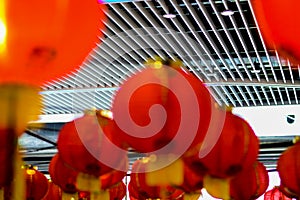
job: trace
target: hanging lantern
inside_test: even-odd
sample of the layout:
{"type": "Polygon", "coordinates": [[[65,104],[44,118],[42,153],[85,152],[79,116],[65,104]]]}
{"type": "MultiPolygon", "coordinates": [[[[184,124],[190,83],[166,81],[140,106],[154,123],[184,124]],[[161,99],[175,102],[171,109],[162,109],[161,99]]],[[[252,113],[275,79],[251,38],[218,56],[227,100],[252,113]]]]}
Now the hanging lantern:
{"type": "Polygon", "coordinates": [[[51,181],[48,181],[48,183],[49,187],[48,192],[44,198],[42,199],[45,200],[61,200],[62,198],[62,191],[60,187],[55,184],[51,181]]]}
{"type": "Polygon", "coordinates": [[[49,172],[52,182],[57,185],[61,188],[63,192],[71,194],[73,194],[77,192],[76,181],[77,176],[79,172],[76,171],[70,167],[65,164],[61,159],[59,154],[56,154],[51,160],[49,167],[49,172]]]}
{"type": "MultiPolygon", "coordinates": [[[[107,189],[111,187],[116,184],[117,184],[126,176],[127,172],[127,170],[123,169],[125,170],[113,170],[113,171],[106,174],[100,176],[101,188],[103,190],[107,189]]],[[[122,162],[125,162],[124,166],[127,166],[127,162],[128,162],[127,158],[122,162]]],[[[121,161],[120,163],[122,163],[121,161]]]]}
{"type": "Polygon", "coordinates": [[[205,174],[200,175],[200,173],[194,173],[196,172],[192,170],[190,166],[185,163],[184,166],[184,179],[181,185],[174,185],[175,187],[180,189],[186,193],[184,194],[194,195],[192,194],[198,195],[196,194],[201,194],[201,190],[203,187],[203,178],[205,174]]]}
{"type": "Polygon", "coordinates": [[[122,143],[121,148],[131,147],[140,152],[153,152],[156,154],[166,154],[170,153],[178,155],[182,155],[195,148],[198,148],[199,143],[203,140],[208,129],[211,117],[212,101],[209,91],[201,81],[187,71],[183,69],[180,62],[163,62],[158,59],[147,63],[147,68],[136,74],[122,84],[121,88],[117,92],[113,101],[112,110],[116,127],[114,139],[118,140],[117,144],[122,143]]]}
{"type": "Polygon", "coordinates": [[[18,2],[5,0],[0,3],[0,75],[0,84],[7,83],[19,83],[39,86],[47,82],[62,76],[79,67],[85,58],[99,40],[100,30],[104,28],[103,20],[106,18],[104,12],[106,7],[97,0],[88,0],[84,2],[78,0],[66,1],[54,0],[43,1],[33,0],[29,2],[18,2]]]}
{"type": "Polygon", "coordinates": [[[268,191],[264,194],[264,200],[292,200],[292,198],[290,198],[284,195],[285,194],[281,192],[278,186],[277,188],[276,185],[274,188],[268,191]]]}
{"type": "MultiPolygon", "coordinates": [[[[109,130],[110,123],[110,119],[103,117],[96,116],[95,111],[91,111],[83,116],[65,124],[60,131],[58,137],[57,144],[58,150],[62,160],[67,164],[76,170],[83,173],[92,175],[98,177],[102,175],[110,172],[116,169],[120,168],[120,160],[124,160],[125,157],[127,157],[127,152],[118,148],[109,141],[108,137],[109,133],[103,134],[107,129],[109,130]]],[[[120,169],[125,169],[122,165],[120,169]]]]}
{"type": "Polygon", "coordinates": [[[42,173],[30,166],[31,167],[26,168],[25,170],[26,188],[26,199],[35,200],[39,200],[41,199],[47,194],[48,190],[48,181],[44,174],[42,173]]]}
{"type": "Polygon", "coordinates": [[[264,194],[268,187],[269,183],[269,178],[268,173],[265,166],[263,164],[259,162],[255,162],[253,166],[248,169],[243,170],[243,171],[230,180],[230,196],[235,200],[254,200],[258,198],[263,194],[264,194]]]}
{"type": "Polygon", "coordinates": [[[104,174],[99,177],[87,174],[82,173],[80,172],[77,177],[76,181],[77,185],[77,189],[81,190],[82,191],[87,191],[93,193],[100,193],[112,187],[116,184],[118,183],[126,176],[128,168],[127,169],[128,162],[128,158],[126,157],[121,161],[119,161],[119,165],[125,167],[121,170],[118,170],[114,169],[114,170],[108,173],[104,174]]]}
{"type": "Polygon", "coordinates": [[[130,187],[128,187],[131,196],[140,200],[153,199],[175,199],[183,194],[183,191],[182,191],[171,186],[167,184],[161,185],[155,185],[149,184],[149,180],[148,179],[146,170],[148,163],[148,158],[143,158],[143,159],[135,161],[132,166],[132,171],[130,175],[130,184],[129,182],[130,187]],[[174,196],[176,193],[177,197],[174,196]]]}
{"type": "Polygon", "coordinates": [[[297,13],[300,7],[300,2],[296,0],[285,1],[277,0],[253,0],[253,6],[260,30],[261,30],[266,41],[270,48],[276,48],[279,52],[281,56],[287,56],[291,60],[295,62],[295,64],[299,63],[300,59],[300,42],[298,39],[300,32],[300,28],[298,25],[299,19],[298,15],[293,15],[290,13],[297,13]]]}
{"type": "Polygon", "coordinates": [[[218,178],[226,178],[231,177],[237,174],[244,169],[251,167],[256,161],[258,154],[259,146],[259,142],[257,137],[251,127],[246,121],[239,117],[231,113],[231,111],[226,111],[225,122],[219,138],[215,145],[207,155],[203,158],[199,158],[199,153],[195,154],[195,156],[185,159],[185,161],[196,173],[200,173],[200,175],[207,172],[210,176],[218,178]]]}
{"type": "Polygon", "coordinates": [[[126,195],[126,186],[121,180],[120,182],[113,186],[108,189],[109,191],[110,200],[122,200],[126,195]]]}
{"type": "Polygon", "coordinates": [[[300,187],[299,182],[300,174],[300,170],[299,165],[300,167],[300,161],[299,157],[300,153],[300,143],[299,141],[294,144],[294,145],[290,147],[282,153],[277,162],[277,169],[281,182],[282,191],[283,191],[290,196],[295,197],[299,197],[300,195],[300,187]]]}
{"type": "Polygon", "coordinates": [[[126,193],[126,185],[121,181],[117,183],[109,188],[108,188],[105,190],[101,190],[100,192],[94,193],[86,191],[81,191],[78,193],[79,199],[80,200],[89,200],[93,199],[106,200],[121,200],[125,197],[126,193]]]}
{"type": "Polygon", "coordinates": [[[140,193],[134,184],[135,183],[129,182],[128,184],[128,188],[129,196],[130,200],[143,200],[147,197],[141,197],[144,195],[140,194],[140,193]]]}

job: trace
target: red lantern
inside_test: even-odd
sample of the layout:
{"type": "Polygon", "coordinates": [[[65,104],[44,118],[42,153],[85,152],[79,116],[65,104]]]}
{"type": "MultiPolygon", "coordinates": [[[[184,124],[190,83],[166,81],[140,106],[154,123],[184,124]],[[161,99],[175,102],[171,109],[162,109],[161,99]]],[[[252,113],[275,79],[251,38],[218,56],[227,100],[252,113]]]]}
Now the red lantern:
{"type": "Polygon", "coordinates": [[[79,0],[65,1],[55,0],[42,1],[34,0],[27,2],[20,1],[18,2],[6,0],[1,2],[0,7],[0,32],[2,33],[0,37],[0,84],[11,82],[16,83],[35,85],[39,86],[44,83],[51,80],[62,76],[79,67],[82,62],[99,40],[100,31],[104,26],[103,20],[105,19],[105,5],[101,4],[98,0],[88,0],[83,2],[79,0]]]}
{"type": "Polygon", "coordinates": [[[101,185],[101,189],[104,190],[109,188],[117,184],[126,176],[127,172],[127,171],[114,170],[114,171],[108,173],[100,176],[101,185]]]}
{"type": "Polygon", "coordinates": [[[151,62],[149,67],[129,78],[117,92],[113,101],[112,109],[116,125],[115,138],[119,143],[123,143],[122,147],[131,147],[140,152],[150,152],[159,151],[154,154],[165,154],[172,153],[178,155],[184,154],[197,147],[204,138],[209,126],[211,116],[212,100],[209,92],[200,80],[175,64],[168,64],[164,65],[160,60],[151,62]]]}
{"type": "Polygon", "coordinates": [[[126,168],[128,160],[127,158],[125,159],[122,160],[124,161],[120,161],[120,165],[124,166],[124,170],[116,170],[116,169],[108,173],[104,174],[99,177],[82,173],[79,173],[77,177],[77,189],[81,190],[82,191],[86,191],[94,193],[98,193],[99,191],[103,191],[108,189],[112,187],[118,183],[126,176],[127,172],[127,168],[126,168]]]}
{"type": "Polygon", "coordinates": [[[215,145],[211,150],[205,157],[199,159],[199,154],[195,154],[195,156],[185,159],[185,161],[195,172],[200,174],[207,173],[212,176],[218,178],[225,178],[234,176],[242,170],[251,167],[256,161],[258,154],[259,146],[259,142],[257,137],[251,127],[246,121],[239,117],[231,113],[231,111],[227,111],[224,125],[219,138],[215,145]]]}
{"type": "Polygon", "coordinates": [[[127,156],[127,152],[118,148],[110,142],[110,141],[107,137],[110,133],[103,134],[108,130],[110,130],[110,119],[103,117],[96,116],[95,113],[90,113],[83,116],[65,124],[60,131],[57,142],[58,146],[58,150],[62,160],[67,164],[76,170],[83,173],[92,175],[98,177],[102,175],[110,172],[116,169],[123,169],[124,171],[124,166],[120,166],[120,160],[124,160],[127,156]]]}
{"type": "Polygon", "coordinates": [[[130,175],[130,182],[128,188],[131,197],[139,200],[154,199],[175,199],[182,195],[183,191],[180,190],[173,187],[169,185],[164,185],[150,186],[147,181],[146,178],[146,173],[148,172],[145,172],[147,166],[147,162],[143,162],[142,160],[137,160],[133,163],[132,167],[132,171],[130,175]]]}
{"type": "Polygon", "coordinates": [[[299,197],[300,195],[300,187],[299,183],[300,171],[299,165],[300,167],[300,161],[299,157],[300,153],[300,142],[297,142],[297,143],[290,147],[282,153],[278,160],[277,165],[277,171],[278,171],[281,182],[282,187],[287,194],[290,194],[287,196],[299,197]]]}
{"type": "MultiPolygon", "coordinates": [[[[126,194],[126,185],[121,181],[109,188],[107,188],[110,200],[122,200],[126,194]]],[[[81,191],[78,193],[79,199],[80,200],[89,200],[93,198],[90,192],[81,191]]],[[[102,192],[104,191],[103,189],[102,192]]],[[[99,198],[101,198],[100,196],[99,198]]]]}
{"type": "Polygon", "coordinates": [[[180,185],[175,185],[175,187],[180,189],[186,193],[201,193],[201,189],[203,188],[203,180],[204,174],[201,175],[200,173],[195,173],[195,171],[191,169],[191,167],[185,163],[184,166],[184,180],[182,184],[180,185]]]}
{"type": "Polygon", "coordinates": [[[59,154],[56,154],[52,159],[49,166],[49,172],[52,182],[60,187],[63,191],[63,192],[72,194],[77,192],[76,183],[78,172],[73,169],[65,164],[61,159],[59,154]]]}
{"type": "Polygon", "coordinates": [[[121,200],[125,197],[126,193],[126,186],[122,181],[118,183],[112,187],[108,189],[109,191],[110,200],[121,200]]]}
{"type": "Polygon", "coordinates": [[[26,188],[26,199],[35,200],[39,200],[41,199],[47,194],[48,190],[48,181],[44,174],[32,168],[27,168],[29,169],[25,169],[26,188]]]}
{"type": "Polygon", "coordinates": [[[234,178],[230,180],[230,196],[235,200],[254,200],[261,196],[267,189],[269,184],[269,180],[268,173],[265,166],[261,163],[260,162],[256,162],[253,166],[248,169],[244,169],[241,173],[237,174],[234,178]]]}
{"type": "Polygon", "coordinates": [[[139,197],[141,196],[136,187],[137,186],[132,185],[135,183],[129,182],[128,184],[128,188],[129,196],[130,200],[143,200],[146,198],[144,197],[139,197]]]}
{"type": "Polygon", "coordinates": [[[274,187],[274,188],[268,191],[264,194],[264,200],[291,200],[293,199],[286,196],[280,191],[279,187],[274,187]]]}
{"type": "Polygon", "coordinates": [[[288,56],[289,60],[294,60],[296,65],[300,60],[300,42],[298,38],[300,34],[300,28],[298,25],[300,18],[295,14],[290,13],[297,13],[300,7],[300,2],[296,0],[283,1],[279,0],[256,0],[252,2],[254,6],[255,15],[258,21],[259,28],[260,28],[266,41],[271,48],[276,47],[282,56],[283,55],[288,56]]]}
{"type": "Polygon", "coordinates": [[[49,189],[47,194],[46,195],[43,199],[44,200],[61,200],[62,198],[62,191],[60,187],[55,184],[51,181],[49,181],[49,189]]]}

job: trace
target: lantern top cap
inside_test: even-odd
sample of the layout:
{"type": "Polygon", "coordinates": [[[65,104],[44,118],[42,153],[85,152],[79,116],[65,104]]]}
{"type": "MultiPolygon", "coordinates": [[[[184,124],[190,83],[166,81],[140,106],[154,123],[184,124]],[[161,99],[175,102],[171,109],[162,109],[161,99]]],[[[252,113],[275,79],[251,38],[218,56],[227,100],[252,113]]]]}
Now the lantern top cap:
{"type": "Polygon", "coordinates": [[[158,56],[153,57],[155,58],[150,58],[146,60],[145,64],[146,66],[150,66],[156,69],[162,68],[162,66],[167,65],[165,66],[169,66],[175,69],[179,69],[179,68],[183,67],[183,65],[182,61],[177,58],[173,59],[169,59],[165,60],[158,56]]]}
{"type": "Polygon", "coordinates": [[[293,140],[294,145],[295,144],[300,142],[300,136],[295,136],[293,140]]]}

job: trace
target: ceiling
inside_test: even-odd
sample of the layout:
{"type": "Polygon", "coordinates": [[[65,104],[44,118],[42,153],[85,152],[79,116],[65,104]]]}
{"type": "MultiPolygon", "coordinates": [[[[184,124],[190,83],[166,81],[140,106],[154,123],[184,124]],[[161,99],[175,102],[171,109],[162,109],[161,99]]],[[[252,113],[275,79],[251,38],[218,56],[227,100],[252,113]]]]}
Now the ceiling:
{"type": "MultiPolygon", "coordinates": [[[[298,64],[294,64],[279,54],[275,48],[267,47],[263,39],[254,14],[251,0],[181,0],[172,0],[160,1],[135,1],[120,3],[108,3],[107,20],[103,20],[106,26],[96,48],[92,50],[80,69],[57,81],[44,85],[41,92],[44,102],[43,115],[52,116],[82,113],[86,109],[94,108],[101,109],[110,109],[113,96],[116,91],[126,79],[143,69],[146,59],[158,56],[164,59],[173,59],[178,58],[182,60],[187,69],[205,83],[218,104],[236,107],[251,106],[290,105],[298,104],[300,94],[299,79],[300,72],[298,64]],[[162,16],[167,13],[172,13],[177,16],[171,20],[162,16]],[[221,15],[223,10],[231,10],[234,14],[230,16],[221,15]]],[[[25,160],[46,167],[55,150],[55,143],[58,131],[62,124],[49,124],[42,129],[32,128],[22,140],[25,152],[25,160]],[[32,138],[42,137],[36,144],[32,138]]],[[[280,154],[287,146],[291,145],[292,137],[270,137],[261,139],[260,159],[270,170],[274,170],[276,166],[276,160],[280,154]]]]}

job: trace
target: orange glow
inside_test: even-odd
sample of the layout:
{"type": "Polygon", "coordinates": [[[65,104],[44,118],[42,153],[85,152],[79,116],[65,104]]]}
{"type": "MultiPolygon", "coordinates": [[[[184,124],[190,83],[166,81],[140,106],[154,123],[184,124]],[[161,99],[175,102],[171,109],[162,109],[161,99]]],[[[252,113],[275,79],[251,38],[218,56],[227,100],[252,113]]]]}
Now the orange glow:
{"type": "Polygon", "coordinates": [[[1,1],[0,4],[0,53],[3,53],[6,48],[6,42],[7,30],[6,25],[5,8],[5,1],[1,1]]]}

